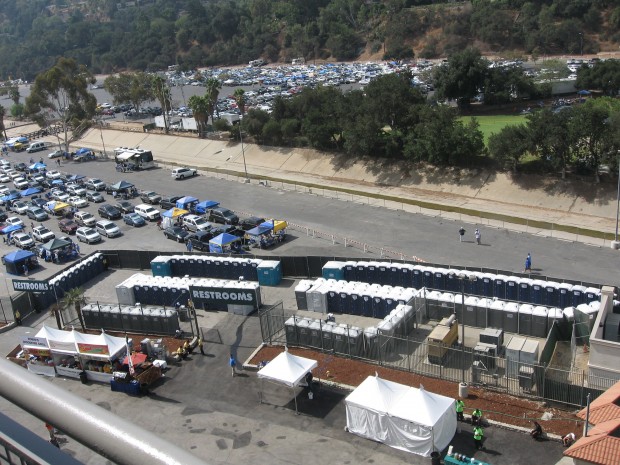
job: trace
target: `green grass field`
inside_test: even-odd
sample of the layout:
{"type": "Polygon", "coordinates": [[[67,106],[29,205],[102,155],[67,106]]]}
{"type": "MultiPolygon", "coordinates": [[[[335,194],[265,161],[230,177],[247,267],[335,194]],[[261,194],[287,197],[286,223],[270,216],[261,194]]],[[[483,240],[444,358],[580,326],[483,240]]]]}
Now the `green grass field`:
{"type": "MultiPolygon", "coordinates": [[[[498,132],[506,126],[524,123],[526,122],[526,115],[492,115],[490,116],[477,116],[475,117],[479,123],[480,129],[484,136],[485,145],[488,141],[490,135],[498,132]]],[[[468,116],[464,116],[459,119],[466,125],[472,117],[468,116]]]]}

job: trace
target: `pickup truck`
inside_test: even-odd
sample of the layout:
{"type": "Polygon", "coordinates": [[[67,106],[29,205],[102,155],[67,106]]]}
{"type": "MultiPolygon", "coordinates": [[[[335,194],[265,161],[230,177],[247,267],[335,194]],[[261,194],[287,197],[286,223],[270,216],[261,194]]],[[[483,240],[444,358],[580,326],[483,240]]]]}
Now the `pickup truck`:
{"type": "Polygon", "coordinates": [[[160,206],[164,211],[176,207],[176,201],[182,198],[182,196],[170,196],[168,197],[163,197],[160,201],[160,206]]]}

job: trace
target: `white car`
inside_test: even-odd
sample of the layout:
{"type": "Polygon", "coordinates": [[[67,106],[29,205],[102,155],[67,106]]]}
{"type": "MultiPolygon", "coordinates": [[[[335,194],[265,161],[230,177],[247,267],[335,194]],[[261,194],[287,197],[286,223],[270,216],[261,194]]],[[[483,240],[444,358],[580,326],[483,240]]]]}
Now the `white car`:
{"type": "Polygon", "coordinates": [[[72,196],[74,197],[69,197],[67,203],[68,203],[73,206],[79,208],[84,208],[88,206],[90,204],[86,200],[78,196],[72,196]]]}
{"type": "Polygon", "coordinates": [[[81,227],[76,230],[76,237],[78,241],[83,242],[90,244],[100,242],[102,239],[101,235],[94,229],[89,227],[81,227]]]}
{"type": "Polygon", "coordinates": [[[47,155],[47,157],[51,159],[64,157],[63,156],[64,152],[60,150],[55,150],[47,155]]]}
{"type": "Polygon", "coordinates": [[[25,214],[29,207],[29,206],[26,202],[22,201],[14,201],[11,207],[11,211],[12,211],[18,214],[23,215],[25,214]]]}
{"type": "Polygon", "coordinates": [[[5,183],[10,182],[10,180],[11,180],[9,176],[3,173],[0,173],[0,182],[5,183]]]}
{"type": "Polygon", "coordinates": [[[176,168],[172,170],[171,177],[176,180],[181,179],[192,177],[197,175],[197,170],[195,169],[191,169],[186,167],[182,167],[180,168],[176,168]]]}
{"type": "Polygon", "coordinates": [[[66,193],[61,191],[56,191],[51,194],[53,199],[57,201],[63,202],[67,202],[70,196],[66,193]]]}
{"type": "Polygon", "coordinates": [[[15,233],[12,237],[13,243],[18,247],[24,249],[28,249],[34,246],[35,244],[34,240],[27,234],[22,232],[18,232],[20,233],[15,233]]]}
{"type": "Polygon", "coordinates": [[[77,224],[88,227],[93,227],[96,223],[96,219],[91,213],[84,211],[80,211],[75,213],[74,220],[77,224]]]}
{"type": "Polygon", "coordinates": [[[33,229],[32,233],[34,239],[40,242],[44,243],[49,241],[55,238],[55,233],[50,230],[44,226],[38,226],[33,229]]]}
{"type": "Polygon", "coordinates": [[[6,173],[12,180],[15,180],[16,178],[23,177],[23,174],[20,172],[13,170],[11,170],[6,173]]]}
{"type": "Polygon", "coordinates": [[[0,185],[0,195],[7,195],[10,190],[9,188],[3,185],[0,185]]]}
{"type": "Polygon", "coordinates": [[[106,186],[104,182],[99,179],[95,178],[90,178],[85,184],[85,186],[91,190],[96,191],[98,191],[105,190],[106,186]]]}
{"type": "Polygon", "coordinates": [[[85,188],[77,184],[70,184],[66,186],[66,191],[70,194],[77,196],[85,196],[87,192],[85,188]]]}
{"type": "Polygon", "coordinates": [[[20,189],[21,190],[26,189],[29,185],[27,180],[23,177],[18,177],[13,180],[13,183],[16,189],[20,189]]]}
{"type": "Polygon", "coordinates": [[[57,179],[58,179],[63,175],[59,172],[54,170],[50,171],[48,171],[46,177],[47,175],[47,178],[52,180],[57,179]]]}
{"type": "Polygon", "coordinates": [[[16,226],[22,226],[23,228],[24,224],[23,221],[18,217],[8,217],[5,222],[7,225],[16,226]]]}
{"type": "Polygon", "coordinates": [[[96,227],[97,232],[108,237],[115,237],[121,235],[121,231],[119,227],[113,222],[108,220],[101,220],[96,223],[95,229],[96,227]]]}

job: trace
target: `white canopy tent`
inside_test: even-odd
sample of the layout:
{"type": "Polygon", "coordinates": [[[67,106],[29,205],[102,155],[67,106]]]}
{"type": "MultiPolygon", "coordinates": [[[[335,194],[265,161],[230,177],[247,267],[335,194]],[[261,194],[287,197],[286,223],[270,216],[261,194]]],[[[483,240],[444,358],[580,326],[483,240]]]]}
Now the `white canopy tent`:
{"type": "Polygon", "coordinates": [[[377,376],[370,376],[362,383],[345,399],[348,431],[363,437],[380,442],[395,448],[428,457],[433,451],[440,451],[448,446],[456,431],[457,423],[453,399],[426,391],[422,387],[418,389],[381,379],[377,376]]]}
{"type": "MultiPolygon", "coordinates": [[[[305,378],[306,374],[310,372],[318,366],[317,361],[290,354],[286,348],[285,351],[280,354],[257,372],[259,378],[285,385],[293,389],[298,386],[305,378]]],[[[295,405],[297,413],[297,401],[295,396],[295,405]]],[[[261,392],[261,402],[262,400],[262,390],[261,392]]]]}

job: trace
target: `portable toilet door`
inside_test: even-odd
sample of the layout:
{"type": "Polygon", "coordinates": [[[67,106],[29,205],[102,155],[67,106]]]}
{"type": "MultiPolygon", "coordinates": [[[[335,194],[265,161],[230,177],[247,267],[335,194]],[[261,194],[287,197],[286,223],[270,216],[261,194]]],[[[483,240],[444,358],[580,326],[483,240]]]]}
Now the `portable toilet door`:
{"type": "Polygon", "coordinates": [[[601,290],[593,287],[589,287],[584,290],[585,298],[584,303],[588,303],[595,301],[600,301],[601,297],[601,290]]]}
{"type": "Polygon", "coordinates": [[[508,276],[499,274],[494,276],[493,281],[493,297],[498,299],[505,300],[506,298],[506,281],[508,280],[508,276]]]}
{"type": "Polygon", "coordinates": [[[423,274],[425,267],[421,265],[413,265],[412,274],[412,287],[416,289],[420,289],[424,287],[424,283],[423,274]]]}
{"type": "Polygon", "coordinates": [[[321,327],[322,342],[323,350],[325,351],[329,351],[333,350],[333,328],[337,326],[334,322],[329,322],[327,323],[323,323],[321,327]]]}
{"type": "Polygon", "coordinates": [[[544,302],[543,304],[549,307],[555,306],[559,306],[559,289],[560,283],[552,281],[547,281],[545,285],[544,302]]]}
{"type": "Polygon", "coordinates": [[[548,311],[547,307],[542,306],[538,306],[533,309],[532,317],[531,334],[533,337],[546,338],[548,331],[548,311]]]}
{"type": "Polygon", "coordinates": [[[348,350],[347,331],[346,326],[337,325],[332,327],[332,345],[334,353],[344,355],[348,355],[348,350]]]}
{"type": "Polygon", "coordinates": [[[132,326],[135,331],[140,332],[145,332],[149,330],[145,324],[143,313],[141,306],[135,306],[131,308],[130,317],[132,321],[132,326]]]}
{"type": "Polygon", "coordinates": [[[357,262],[355,261],[348,261],[344,263],[344,280],[348,282],[353,282],[358,281],[357,276],[357,262]]]}
{"type": "Polygon", "coordinates": [[[390,359],[393,354],[394,350],[394,328],[391,320],[386,318],[378,323],[377,328],[378,332],[378,336],[379,348],[382,360],[386,360],[390,359]]]}
{"type": "Polygon", "coordinates": [[[483,328],[487,328],[488,324],[490,308],[494,300],[487,298],[479,299],[475,308],[476,312],[476,327],[483,328]]]}
{"type": "Polygon", "coordinates": [[[361,303],[361,298],[357,290],[352,290],[350,296],[350,313],[357,316],[361,315],[362,310],[361,303]]]}
{"type": "Polygon", "coordinates": [[[289,318],[284,322],[285,330],[286,342],[288,346],[296,346],[298,343],[296,324],[296,318],[298,318],[294,315],[289,318]]]}
{"type": "Polygon", "coordinates": [[[484,273],[480,278],[482,287],[482,291],[481,295],[488,298],[492,298],[494,295],[494,283],[495,275],[490,273],[484,273]]]}
{"type": "Polygon", "coordinates": [[[413,277],[413,270],[414,266],[410,264],[402,264],[400,268],[399,279],[398,281],[400,286],[407,288],[416,287],[413,284],[412,275],[413,277]]]}
{"type": "Polygon", "coordinates": [[[499,329],[503,328],[503,315],[504,309],[506,302],[499,300],[494,300],[491,304],[488,312],[488,316],[487,327],[499,329]]]}
{"type": "Polygon", "coordinates": [[[572,307],[576,307],[582,303],[586,303],[585,299],[585,295],[586,287],[581,285],[574,285],[572,289],[572,307]]]}
{"type": "Polygon", "coordinates": [[[379,360],[379,352],[378,331],[376,327],[369,327],[364,330],[364,354],[365,358],[372,360],[379,360]]]}
{"type": "Polygon", "coordinates": [[[504,310],[503,317],[502,328],[505,332],[514,333],[518,333],[519,319],[519,305],[514,302],[510,302],[505,305],[504,310]]]}
{"type": "Polygon", "coordinates": [[[386,308],[386,304],[383,295],[384,294],[380,291],[374,293],[372,301],[373,309],[373,317],[379,319],[383,319],[388,313],[386,308]]]}
{"type": "Polygon", "coordinates": [[[518,297],[518,301],[525,303],[531,302],[531,286],[533,281],[529,278],[522,278],[519,280],[518,297]]]}
{"type": "Polygon", "coordinates": [[[350,356],[355,357],[360,357],[363,352],[363,332],[361,328],[352,326],[353,327],[349,327],[347,334],[348,342],[348,348],[350,356]]]}
{"type": "Polygon", "coordinates": [[[441,320],[442,307],[442,303],[440,300],[442,293],[438,291],[431,290],[425,292],[425,296],[427,315],[429,319],[437,320],[441,320]]]}
{"type": "Polygon", "coordinates": [[[299,345],[306,347],[311,347],[311,336],[309,327],[312,321],[310,318],[303,318],[296,321],[296,325],[297,331],[297,336],[299,345]]]}
{"type": "Polygon", "coordinates": [[[433,283],[435,287],[436,290],[444,291],[448,290],[446,288],[446,269],[440,268],[435,268],[433,274],[433,283]]]}
{"type": "Polygon", "coordinates": [[[386,284],[393,286],[402,286],[401,279],[401,270],[402,264],[394,262],[389,265],[389,279],[386,284]]]}
{"type": "Polygon", "coordinates": [[[359,282],[364,282],[368,283],[369,282],[368,277],[368,273],[367,262],[362,261],[358,261],[356,267],[357,271],[356,275],[358,283],[359,282]]]}
{"type": "Polygon", "coordinates": [[[476,320],[477,311],[476,308],[478,304],[479,299],[474,296],[465,297],[463,324],[474,327],[477,325],[476,320]]]}
{"type": "Polygon", "coordinates": [[[480,279],[483,273],[464,270],[462,270],[461,273],[467,277],[462,282],[465,294],[473,295],[477,296],[481,295],[482,284],[480,279]]]}
{"type": "Polygon", "coordinates": [[[450,269],[446,272],[445,284],[446,291],[451,292],[461,292],[461,283],[458,277],[460,270],[450,269]]]}
{"type": "Polygon", "coordinates": [[[448,317],[454,313],[455,309],[455,294],[449,292],[445,292],[440,294],[438,298],[439,304],[439,311],[436,319],[439,320],[448,317]]]}
{"type": "Polygon", "coordinates": [[[367,272],[368,282],[374,284],[380,284],[380,280],[379,267],[377,262],[368,262],[367,265],[367,272]]]}
{"type": "Polygon", "coordinates": [[[393,291],[387,291],[387,289],[384,296],[386,307],[386,311],[388,315],[392,310],[394,310],[398,304],[398,301],[394,298],[393,291]]]}
{"type": "Polygon", "coordinates": [[[515,301],[519,300],[520,284],[521,278],[514,276],[508,276],[505,281],[505,300],[515,301]]]}
{"type": "Polygon", "coordinates": [[[545,297],[546,290],[545,285],[546,287],[546,282],[541,280],[534,280],[531,284],[530,291],[530,303],[539,305],[543,305],[545,297]]]}
{"type": "Polygon", "coordinates": [[[434,282],[434,271],[435,271],[433,267],[426,267],[423,271],[423,285],[428,289],[435,289],[434,282]]]}
{"type": "Polygon", "coordinates": [[[327,312],[335,313],[339,313],[340,309],[340,303],[339,290],[336,288],[330,288],[327,293],[327,312]]]}
{"type": "Polygon", "coordinates": [[[344,269],[345,263],[338,261],[328,261],[323,265],[322,270],[322,278],[327,279],[344,280],[344,269]]]}
{"type": "Polygon", "coordinates": [[[338,292],[339,300],[339,312],[343,314],[349,314],[351,313],[350,302],[350,294],[347,290],[342,289],[338,292]]]}
{"type": "Polygon", "coordinates": [[[564,308],[572,305],[572,291],[573,285],[569,283],[561,283],[558,287],[558,302],[556,305],[560,308],[564,308]]]}
{"type": "Polygon", "coordinates": [[[309,343],[310,347],[321,349],[322,347],[322,320],[311,320],[308,326],[309,334],[310,332],[309,343]]]}
{"type": "Polygon", "coordinates": [[[365,289],[360,297],[361,301],[361,316],[369,317],[373,317],[373,298],[371,294],[370,289],[365,289]]]}
{"type": "Polygon", "coordinates": [[[532,336],[532,323],[533,313],[534,307],[529,304],[522,304],[519,306],[518,317],[518,325],[519,323],[518,332],[519,334],[527,336],[532,336]]]}
{"type": "Polygon", "coordinates": [[[391,285],[391,272],[390,268],[391,264],[384,262],[377,262],[377,279],[378,284],[385,285],[391,285]]]}

